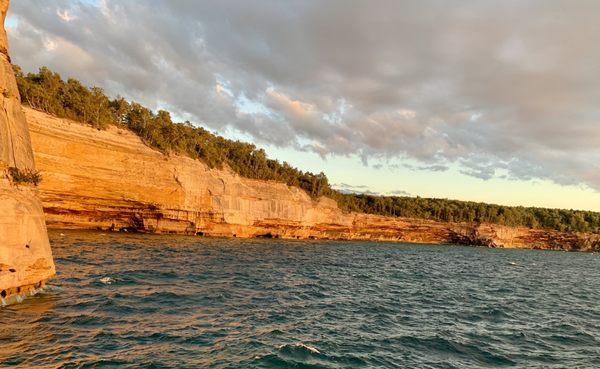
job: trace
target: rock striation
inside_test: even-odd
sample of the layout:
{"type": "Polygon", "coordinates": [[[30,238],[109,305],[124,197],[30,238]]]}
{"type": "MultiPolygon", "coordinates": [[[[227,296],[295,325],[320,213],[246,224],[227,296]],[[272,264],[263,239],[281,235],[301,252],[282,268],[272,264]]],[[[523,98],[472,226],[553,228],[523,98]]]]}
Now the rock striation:
{"type": "MultiPolygon", "coordinates": [[[[20,98],[10,60],[6,33],[3,26],[0,32],[0,81],[1,99],[0,120],[0,304],[5,304],[24,295],[29,294],[42,286],[48,278],[54,275],[55,269],[46,230],[41,204],[37,197],[37,191],[34,186],[26,184],[15,184],[12,179],[11,170],[28,171],[35,169],[28,127],[21,105],[20,98]]],[[[0,15],[3,25],[9,5],[9,0],[0,0],[0,15]]]]}
{"type": "Polygon", "coordinates": [[[567,250],[592,250],[600,248],[599,235],[571,233],[523,228],[513,228],[488,224],[447,223],[416,219],[386,217],[359,213],[345,213],[329,198],[311,199],[304,191],[278,182],[254,180],[241,177],[226,168],[222,170],[211,169],[201,162],[187,157],[163,154],[148,147],[133,133],[113,126],[103,132],[79,123],[50,116],[41,112],[26,108],[25,112],[29,125],[36,162],[43,175],[40,191],[48,227],[66,229],[92,229],[191,234],[213,236],[312,239],[377,240],[441,244],[451,243],[492,247],[510,247],[567,250]]]}

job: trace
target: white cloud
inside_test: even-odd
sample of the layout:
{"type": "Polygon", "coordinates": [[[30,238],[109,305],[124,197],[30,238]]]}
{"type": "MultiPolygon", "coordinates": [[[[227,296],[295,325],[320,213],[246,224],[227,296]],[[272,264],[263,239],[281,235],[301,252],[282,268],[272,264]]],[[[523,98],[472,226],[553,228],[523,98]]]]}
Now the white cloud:
{"type": "Polygon", "coordinates": [[[75,19],[75,18],[71,13],[69,10],[63,10],[57,9],[56,13],[60,19],[64,21],[65,22],[69,22],[75,19]]]}

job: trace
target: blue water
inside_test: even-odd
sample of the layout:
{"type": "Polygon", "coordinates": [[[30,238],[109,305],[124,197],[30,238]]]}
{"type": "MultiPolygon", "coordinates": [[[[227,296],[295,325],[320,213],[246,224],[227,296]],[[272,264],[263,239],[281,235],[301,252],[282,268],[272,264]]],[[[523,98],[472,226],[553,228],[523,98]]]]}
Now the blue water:
{"type": "Polygon", "coordinates": [[[43,368],[468,368],[511,367],[526,368],[600,368],[600,255],[595,254],[378,243],[224,239],[69,232],[52,232],[51,240],[59,273],[45,292],[18,305],[0,309],[0,367],[43,368]]]}

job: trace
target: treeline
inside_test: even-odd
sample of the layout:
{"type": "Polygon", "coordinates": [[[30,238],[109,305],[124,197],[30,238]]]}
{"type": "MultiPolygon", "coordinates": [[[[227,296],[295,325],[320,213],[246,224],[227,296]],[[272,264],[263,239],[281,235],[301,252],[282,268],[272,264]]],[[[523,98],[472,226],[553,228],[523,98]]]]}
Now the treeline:
{"type": "Polygon", "coordinates": [[[412,197],[375,196],[362,194],[336,194],[334,196],[342,208],[353,211],[389,216],[420,218],[449,222],[475,222],[499,224],[509,226],[521,226],[533,228],[546,228],[564,231],[575,231],[600,233],[600,212],[528,207],[515,207],[465,201],[412,197]]]}
{"type": "Polygon", "coordinates": [[[17,82],[23,103],[49,114],[82,122],[102,130],[113,124],[133,131],[148,145],[166,154],[171,153],[186,155],[204,161],[210,168],[222,168],[226,165],[242,176],[255,179],[280,181],[303,189],[312,197],[328,196],[334,198],[343,210],[390,216],[411,217],[450,222],[485,222],[513,226],[522,226],[534,228],[548,228],[564,231],[582,231],[600,233],[600,213],[594,212],[538,208],[515,207],[442,199],[430,199],[415,197],[374,196],[362,194],[345,194],[331,188],[327,178],[323,173],[304,172],[288,164],[267,158],[266,153],[252,144],[226,139],[188,122],[180,123],[173,122],[169,112],[161,110],[156,113],[136,102],[129,102],[122,98],[111,99],[98,87],[88,88],[75,79],[62,80],[61,76],[44,67],[37,73],[24,74],[18,66],[14,66],[17,82]]]}

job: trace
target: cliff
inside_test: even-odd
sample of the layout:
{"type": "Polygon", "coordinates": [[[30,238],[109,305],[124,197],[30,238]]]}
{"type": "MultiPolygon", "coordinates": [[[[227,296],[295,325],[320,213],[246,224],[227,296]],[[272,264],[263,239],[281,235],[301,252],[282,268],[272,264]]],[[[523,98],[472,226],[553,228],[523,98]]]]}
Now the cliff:
{"type": "Polygon", "coordinates": [[[381,240],[441,244],[453,243],[483,246],[578,250],[590,250],[599,247],[599,237],[595,235],[509,227],[487,224],[444,223],[419,219],[393,218],[366,214],[342,212],[333,200],[326,198],[313,200],[302,190],[277,182],[254,180],[241,177],[229,170],[210,169],[200,161],[176,155],[168,156],[148,147],[133,133],[113,126],[103,132],[72,121],[56,118],[26,107],[25,111],[30,130],[35,158],[43,176],[40,191],[48,226],[52,228],[92,229],[191,234],[236,237],[279,237],[283,238],[381,240]]]}
{"type": "MultiPolygon", "coordinates": [[[[14,184],[10,168],[14,171],[29,171],[35,169],[27,123],[21,107],[20,98],[9,57],[6,33],[3,26],[0,32],[0,89],[3,93],[0,97],[2,109],[0,109],[0,304],[3,305],[19,297],[30,293],[44,284],[46,280],[55,273],[53,260],[49,244],[41,205],[37,197],[37,192],[34,186],[26,184],[14,184]]],[[[0,0],[0,15],[3,25],[9,5],[9,0],[0,0]]]]}

